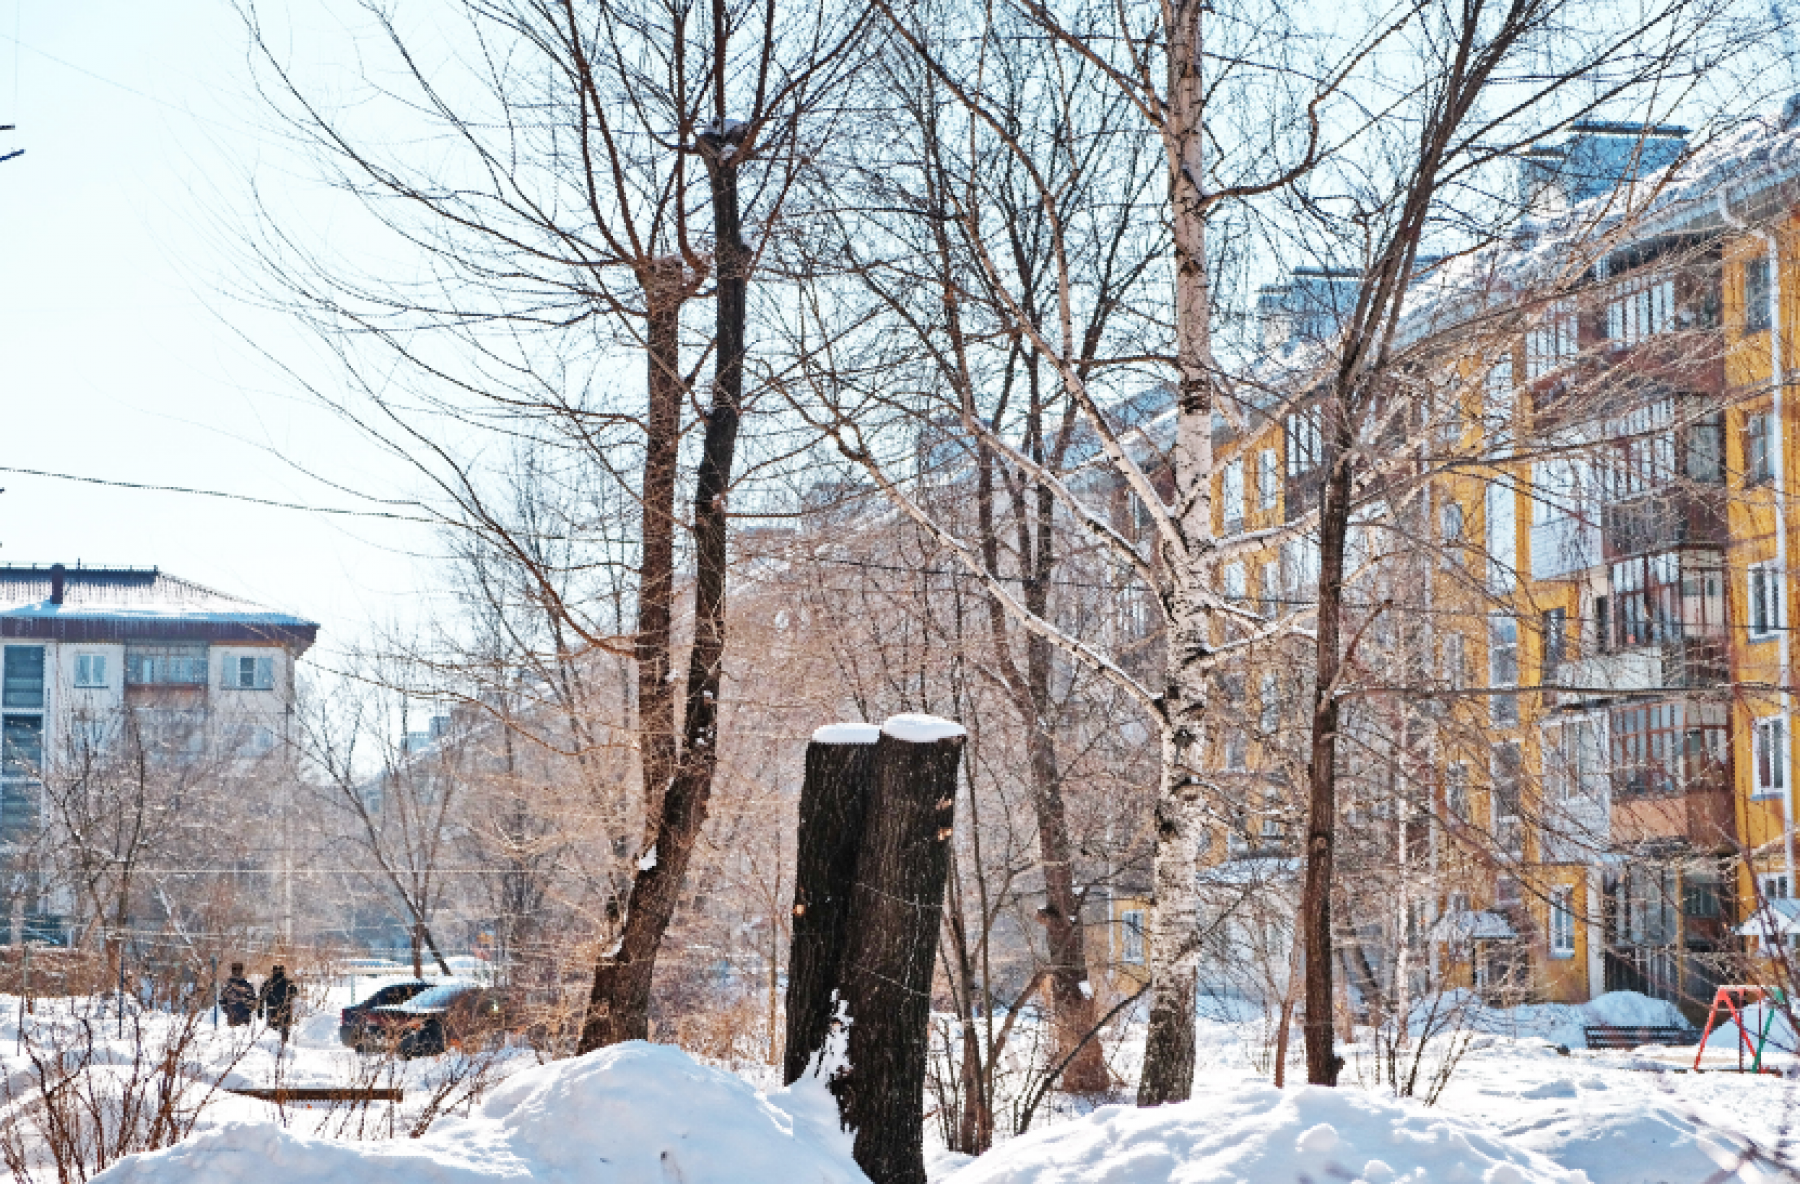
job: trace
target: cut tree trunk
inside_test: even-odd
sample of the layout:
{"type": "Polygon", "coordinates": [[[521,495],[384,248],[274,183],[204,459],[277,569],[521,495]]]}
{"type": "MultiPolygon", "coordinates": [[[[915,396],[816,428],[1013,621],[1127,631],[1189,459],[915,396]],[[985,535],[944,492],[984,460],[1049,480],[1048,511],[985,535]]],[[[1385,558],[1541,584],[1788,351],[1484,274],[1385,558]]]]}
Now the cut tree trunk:
{"type": "Polygon", "coordinates": [[[741,416],[750,251],[742,237],[737,176],[745,125],[729,124],[698,136],[698,148],[708,170],[717,252],[715,371],[693,500],[694,630],[686,680],[681,754],[660,808],[654,843],[640,861],[627,900],[618,943],[599,957],[577,1052],[648,1037],[650,991],[656,956],[676,906],[692,852],[705,821],[717,762],[717,723],[725,641],[728,523],[727,500],[741,416]]]}
{"type": "Polygon", "coordinates": [[[784,1083],[791,1084],[802,1076],[829,1040],[848,935],[849,909],[873,776],[877,729],[866,725],[836,725],[816,733],[806,752],[804,778],[799,802],[794,895],[787,993],[784,1083]]]}
{"type": "Polygon", "coordinates": [[[874,781],[852,899],[849,951],[844,965],[843,990],[850,1021],[847,1066],[834,1082],[844,1126],[854,1131],[854,1159],[875,1184],[925,1184],[923,1133],[928,1026],[958,778],[964,738],[961,727],[925,717],[901,717],[909,725],[900,737],[890,733],[897,721],[889,720],[877,744],[874,781]]]}

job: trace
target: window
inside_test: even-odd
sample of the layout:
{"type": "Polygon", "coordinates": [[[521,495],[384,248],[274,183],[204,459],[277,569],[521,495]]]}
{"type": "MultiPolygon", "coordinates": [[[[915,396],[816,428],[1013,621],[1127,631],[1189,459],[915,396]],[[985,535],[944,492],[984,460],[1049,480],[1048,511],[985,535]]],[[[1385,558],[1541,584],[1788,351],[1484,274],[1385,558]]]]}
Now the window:
{"type": "Polygon", "coordinates": [[[1496,593],[1511,592],[1516,585],[1516,522],[1513,490],[1508,482],[1500,480],[1490,484],[1486,491],[1486,540],[1488,556],[1488,579],[1490,590],[1496,593]]]}
{"type": "Polygon", "coordinates": [[[1263,449],[1257,455],[1257,504],[1259,509],[1266,510],[1274,508],[1277,503],[1279,491],[1279,474],[1277,452],[1273,449],[1263,449]]]}
{"type": "Polygon", "coordinates": [[[1575,920],[1572,904],[1572,889],[1566,886],[1553,888],[1550,894],[1550,903],[1548,932],[1550,957],[1558,959],[1573,958],[1575,951],[1575,920]]]}
{"type": "Polygon", "coordinates": [[[1221,491],[1223,526],[1224,533],[1232,534],[1242,530],[1245,513],[1245,494],[1243,464],[1241,458],[1232,460],[1225,465],[1222,472],[1221,491]]]}
{"type": "Polygon", "coordinates": [[[1542,616],[1542,669],[1541,682],[1552,683],[1557,681],[1561,666],[1567,658],[1567,632],[1566,609],[1554,608],[1544,612],[1542,616]]]}
{"type": "Polygon", "coordinates": [[[1452,501],[1445,503],[1440,512],[1442,538],[1445,543],[1457,543],[1462,540],[1464,529],[1464,511],[1460,503],[1452,501]]]}
{"type": "Polygon", "coordinates": [[[1611,717],[1611,725],[1615,790],[1621,796],[1645,796],[1671,794],[1678,788],[1676,779],[1680,750],[1678,735],[1680,727],[1679,710],[1674,704],[1663,703],[1615,709],[1611,717]]]}
{"type": "Polygon", "coordinates": [[[1302,537],[1286,541],[1282,548],[1282,561],[1285,588],[1292,603],[1310,602],[1316,592],[1319,575],[1320,554],[1316,538],[1302,537]]]}
{"type": "Polygon", "coordinates": [[[1130,965],[1142,965],[1145,961],[1145,912],[1140,909],[1127,909],[1120,912],[1121,948],[1121,961],[1130,965]]]}
{"type": "Polygon", "coordinates": [[[1521,794],[1523,775],[1522,749],[1518,741],[1505,741],[1495,744],[1491,766],[1492,786],[1492,822],[1495,845],[1502,854],[1522,855],[1522,829],[1520,825],[1521,794]]]}
{"type": "Polygon", "coordinates": [[[255,725],[240,729],[236,734],[234,746],[236,755],[241,758],[252,758],[264,756],[273,751],[277,743],[277,733],[273,728],[262,725],[255,725]]]}
{"type": "Polygon", "coordinates": [[[1601,719],[1591,718],[1572,718],[1560,724],[1544,726],[1544,775],[1546,794],[1552,801],[1568,801],[1576,799],[1601,801],[1605,788],[1604,742],[1601,719]]]}
{"type": "Polygon", "coordinates": [[[1754,641],[1766,640],[1775,636],[1786,626],[1780,575],[1774,563],[1759,563],[1749,567],[1747,574],[1748,585],[1747,596],[1750,639],[1754,641]]]}
{"type": "Polygon", "coordinates": [[[228,689],[257,690],[268,690],[273,688],[273,659],[268,656],[244,655],[228,655],[222,661],[222,686],[228,689]]]}
{"type": "Polygon", "coordinates": [[[106,658],[105,654],[77,654],[75,661],[74,686],[78,688],[103,688],[107,685],[106,658]]]}
{"type": "Polygon", "coordinates": [[[1461,690],[1466,688],[1469,681],[1464,637],[1457,633],[1449,633],[1443,637],[1443,679],[1450,690],[1461,690]]]}
{"type": "Polygon", "coordinates": [[[1572,303],[1564,301],[1552,305],[1542,322],[1526,334],[1526,365],[1528,381],[1536,381],[1570,364],[1578,354],[1577,322],[1572,303]]]}
{"type": "Polygon", "coordinates": [[[1787,775],[1787,744],[1785,722],[1780,716],[1755,720],[1753,724],[1753,762],[1754,780],[1753,797],[1778,797],[1785,792],[1787,775]]]}
{"type": "Polygon", "coordinates": [[[1766,901],[1784,900],[1789,898],[1789,889],[1788,876],[1784,873],[1777,874],[1763,874],[1758,876],[1758,890],[1762,898],[1766,901]]]}
{"type": "Polygon", "coordinates": [[[1610,339],[1621,344],[1634,344],[1651,336],[1668,331],[1674,319],[1674,284],[1672,279],[1637,281],[1625,286],[1620,296],[1608,304],[1607,312],[1607,334],[1610,339]]]}
{"type": "Polygon", "coordinates": [[[1245,566],[1241,563],[1233,562],[1225,566],[1223,573],[1224,596],[1234,604],[1243,604],[1248,598],[1247,575],[1245,566]]]}
{"type": "Polygon", "coordinates": [[[1744,267],[1744,332],[1748,334],[1766,331],[1771,327],[1771,271],[1767,256],[1745,261],[1744,267]]]}
{"type": "Polygon", "coordinates": [[[3,690],[0,690],[0,700],[6,708],[43,709],[44,702],[45,646],[7,646],[4,655],[3,690]]]}
{"type": "MultiPolygon", "coordinates": [[[[1516,618],[1505,614],[1495,614],[1490,619],[1489,644],[1490,688],[1516,687],[1519,681],[1518,626],[1516,618]]],[[[1514,694],[1499,693],[1491,696],[1491,713],[1494,724],[1506,726],[1515,725],[1519,720],[1518,697],[1514,694]]]]}
{"type": "Polygon", "coordinates": [[[1710,868],[1690,868],[1682,876],[1683,898],[1683,912],[1688,917],[1702,919],[1715,919],[1721,916],[1722,908],[1721,878],[1718,872],[1710,868]]]}
{"type": "Polygon", "coordinates": [[[1686,427],[1686,474],[1691,481],[1706,484],[1722,484],[1724,480],[1724,424],[1722,412],[1700,417],[1686,427]]]}
{"type": "Polygon", "coordinates": [[[1242,772],[1247,769],[1247,741],[1244,731],[1234,728],[1227,732],[1224,739],[1224,766],[1227,771],[1242,772]]]}
{"type": "Polygon", "coordinates": [[[1745,480],[1748,485],[1767,483],[1772,477],[1772,438],[1770,413],[1765,411],[1748,415],[1745,424],[1745,480]]]}
{"type": "Polygon", "coordinates": [[[1449,765],[1446,771],[1445,806],[1447,812],[1452,818],[1467,822],[1469,815],[1469,773],[1467,764],[1458,762],[1449,765]]]}
{"type": "Polygon", "coordinates": [[[127,645],[125,660],[126,684],[131,685],[180,685],[203,686],[207,683],[207,647],[203,645],[172,645],[127,645]]]}
{"type": "Polygon", "coordinates": [[[41,715],[17,715],[7,714],[0,721],[0,777],[7,779],[35,779],[40,776],[43,758],[43,719],[41,715]]]}
{"type": "Polygon", "coordinates": [[[1279,728],[1282,714],[1282,701],[1279,688],[1279,676],[1272,672],[1266,672],[1261,677],[1259,701],[1259,727],[1264,736],[1273,736],[1279,728]]]}
{"type": "Polygon", "coordinates": [[[1264,604],[1265,614],[1271,617],[1275,616],[1280,609],[1282,596],[1281,567],[1279,561],[1271,561],[1262,565],[1260,579],[1260,591],[1264,604]]]}
{"type": "Polygon", "coordinates": [[[1317,410],[1294,412],[1285,419],[1284,430],[1286,453],[1286,469],[1288,477],[1295,477],[1318,468],[1323,461],[1323,439],[1317,410]]]}

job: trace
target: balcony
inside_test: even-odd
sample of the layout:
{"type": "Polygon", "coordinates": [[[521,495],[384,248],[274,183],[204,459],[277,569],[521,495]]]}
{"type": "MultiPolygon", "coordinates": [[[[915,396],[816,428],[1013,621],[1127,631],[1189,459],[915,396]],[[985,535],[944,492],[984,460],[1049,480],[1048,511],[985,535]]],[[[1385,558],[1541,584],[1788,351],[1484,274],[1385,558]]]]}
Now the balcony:
{"type": "Polygon", "coordinates": [[[1615,698],[1622,693],[1652,691],[1663,687],[1664,666],[1660,647],[1648,646],[1594,655],[1563,663],[1557,681],[1571,689],[1558,694],[1558,705],[1566,707],[1585,706],[1615,698]]]}

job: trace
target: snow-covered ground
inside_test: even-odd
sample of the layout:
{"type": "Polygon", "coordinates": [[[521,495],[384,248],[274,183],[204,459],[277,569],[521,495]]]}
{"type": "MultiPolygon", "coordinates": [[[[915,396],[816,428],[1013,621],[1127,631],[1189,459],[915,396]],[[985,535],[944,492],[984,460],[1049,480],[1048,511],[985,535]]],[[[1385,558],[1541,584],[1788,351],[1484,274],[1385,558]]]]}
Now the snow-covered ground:
{"type": "MultiPolygon", "coordinates": [[[[1377,1084],[1374,1045],[1350,1045],[1342,1090],[1274,1089],[1258,1066],[1267,1048],[1261,1017],[1225,1013],[1203,1022],[1194,1101],[1149,1112],[1121,1104],[1087,1111],[1069,1104],[972,1162],[934,1149],[933,1184],[1209,1184],[1345,1180],[1575,1184],[1753,1184],[1794,1177],[1774,1166],[1800,1162],[1789,1134],[1800,1120],[1800,1079],[1691,1071],[1693,1049],[1587,1052],[1579,1039],[1583,1022],[1651,1024],[1669,1021],[1668,1006],[1633,996],[1611,996],[1595,1005],[1470,1012],[1470,1034],[1435,1105],[1395,1097],[1377,1084]]],[[[452,1057],[392,1065],[357,1056],[336,1043],[336,997],[299,1025],[285,1051],[271,1034],[202,1027],[181,1050],[193,1130],[173,1147],[122,1161],[99,1178],[110,1184],[173,1184],[177,1181],[374,1181],[415,1184],[533,1179],[585,1184],[814,1184],[860,1182],[825,1092],[813,1082],[791,1091],[772,1090],[766,1068],[707,1066],[665,1046],[630,1045],[578,1060],[541,1065],[528,1049],[509,1050],[479,1063],[452,1057]],[[200,1083],[222,1078],[227,1086],[373,1085],[403,1087],[408,1101],[359,1111],[274,1104],[209,1091],[200,1083]],[[442,1111],[420,1138],[409,1138],[435,1097],[442,1111]]],[[[87,1017],[95,1039],[92,1074],[117,1095],[135,1070],[132,1018],[119,1040],[116,1014],[87,1017]]],[[[30,1104],[35,1070],[19,1049],[15,1001],[0,997],[0,1070],[13,1098],[6,1113],[30,1104]]],[[[40,1056],[49,1024],[79,1030],[84,1007],[39,1005],[40,1056]]],[[[151,1051],[178,1034],[171,1017],[143,1017],[143,1045],[151,1051]]],[[[1735,1063],[1716,1051],[1708,1065],[1735,1063]]]]}

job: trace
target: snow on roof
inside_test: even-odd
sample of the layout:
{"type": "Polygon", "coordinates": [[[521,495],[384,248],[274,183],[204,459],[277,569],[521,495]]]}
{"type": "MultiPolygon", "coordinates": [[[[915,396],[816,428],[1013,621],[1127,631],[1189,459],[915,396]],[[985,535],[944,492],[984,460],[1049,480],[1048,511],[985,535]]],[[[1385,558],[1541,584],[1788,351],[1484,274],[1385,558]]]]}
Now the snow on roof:
{"type": "Polygon", "coordinates": [[[1469,910],[1445,913],[1432,927],[1433,940],[1457,942],[1505,940],[1518,937],[1516,930],[1503,914],[1488,910],[1469,910]]]}
{"type": "Polygon", "coordinates": [[[1788,899],[1769,899],[1764,902],[1766,909],[1755,912],[1734,931],[1739,936],[1752,936],[1766,939],[1775,936],[1785,936],[1800,932],[1800,901],[1788,899]]]}
{"type": "Polygon", "coordinates": [[[54,602],[54,570],[48,566],[0,566],[0,617],[180,617],[316,628],[316,623],[226,594],[155,569],[67,567],[64,571],[61,603],[54,602]]]}

